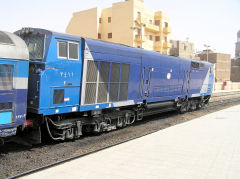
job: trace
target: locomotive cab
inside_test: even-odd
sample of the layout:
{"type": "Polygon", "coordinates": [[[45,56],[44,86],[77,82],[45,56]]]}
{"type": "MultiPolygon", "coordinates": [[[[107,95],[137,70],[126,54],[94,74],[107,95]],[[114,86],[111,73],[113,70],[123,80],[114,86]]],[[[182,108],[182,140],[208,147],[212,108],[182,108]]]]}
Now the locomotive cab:
{"type": "Polygon", "coordinates": [[[30,55],[29,85],[28,102],[28,111],[36,114],[51,115],[78,111],[80,98],[79,99],[81,78],[81,67],[82,63],[81,56],[81,38],[59,35],[58,33],[52,32],[46,30],[30,28],[24,28],[16,33],[27,43],[30,55]]]}

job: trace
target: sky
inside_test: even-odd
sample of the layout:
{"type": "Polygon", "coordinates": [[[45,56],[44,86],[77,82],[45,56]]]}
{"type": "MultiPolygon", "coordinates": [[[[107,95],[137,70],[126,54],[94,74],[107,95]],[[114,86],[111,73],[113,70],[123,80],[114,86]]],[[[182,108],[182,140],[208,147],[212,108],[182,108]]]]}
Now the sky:
{"type": "MultiPolygon", "coordinates": [[[[145,7],[150,10],[157,11],[162,11],[168,13],[170,17],[170,21],[169,26],[173,29],[169,39],[180,40],[184,40],[188,39],[195,44],[195,49],[199,51],[204,49],[204,44],[210,45],[212,49],[218,52],[231,54],[234,58],[235,50],[235,44],[237,40],[237,33],[240,28],[240,0],[200,0],[202,1],[194,0],[145,0],[145,7]]],[[[96,7],[104,8],[111,7],[112,3],[118,2],[124,0],[41,0],[37,1],[35,0],[0,0],[0,30],[11,32],[21,29],[23,27],[33,27],[42,28],[64,33],[68,23],[72,17],[72,13],[79,11],[96,7]]]]}

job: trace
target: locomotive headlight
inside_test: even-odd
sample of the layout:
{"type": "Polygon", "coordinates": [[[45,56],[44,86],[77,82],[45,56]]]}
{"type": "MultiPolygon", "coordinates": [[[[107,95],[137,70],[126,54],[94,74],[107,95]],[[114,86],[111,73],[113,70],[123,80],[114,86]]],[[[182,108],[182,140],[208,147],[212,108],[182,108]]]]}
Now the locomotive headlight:
{"type": "Polygon", "coordinates": [[[26,34],[26,35],[30,33],[30,28],[22,28],[21,33],[22,34],[26,34]]]}

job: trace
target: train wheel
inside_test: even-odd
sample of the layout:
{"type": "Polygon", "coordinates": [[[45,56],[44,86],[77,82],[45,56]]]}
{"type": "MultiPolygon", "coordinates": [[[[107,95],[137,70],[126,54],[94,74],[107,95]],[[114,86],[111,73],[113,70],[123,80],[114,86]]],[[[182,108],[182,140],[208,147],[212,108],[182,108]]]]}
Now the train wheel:
{"type": "Polygon", "coordinates": [[[179,110],[180,113],[182,114],[189,111],[190,107],[190,105],[189,101],[184,101],[186,102],[183,102],[179,110]]]}

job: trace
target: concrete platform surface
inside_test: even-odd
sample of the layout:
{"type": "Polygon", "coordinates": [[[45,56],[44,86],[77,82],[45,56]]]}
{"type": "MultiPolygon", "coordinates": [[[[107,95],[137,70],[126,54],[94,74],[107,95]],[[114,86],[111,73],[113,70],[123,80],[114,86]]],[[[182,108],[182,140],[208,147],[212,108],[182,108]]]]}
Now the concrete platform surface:
{"type": "Polygon", "coordinates": [[[118,178],[123,178],[136,179],[140,178],[173,179],[240,179],[240,105],[239,105],[217,112],[171,127],[141,138],[92,154],[39,172],[25,177],[25,179],[50,178],[64,179],[71,178],[82,178],[86,179],[109,178],[113,179],[118,178]]]}

